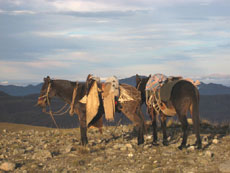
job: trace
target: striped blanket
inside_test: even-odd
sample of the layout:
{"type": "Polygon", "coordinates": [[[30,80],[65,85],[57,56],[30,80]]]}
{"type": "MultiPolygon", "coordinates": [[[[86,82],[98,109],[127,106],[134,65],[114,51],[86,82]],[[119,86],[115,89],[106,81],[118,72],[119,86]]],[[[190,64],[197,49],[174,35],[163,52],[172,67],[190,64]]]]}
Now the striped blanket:
{"type": "Polygon", "coordinates": [[[162,74],[154,74],[156,75],[152,75],[148,81],[146,85],[146,90],[148,90],[156,92],[156,90],[158,90],[162,85],[163,87],[163,85],[167,79],[167,76],[166,76],[162,74]]]}

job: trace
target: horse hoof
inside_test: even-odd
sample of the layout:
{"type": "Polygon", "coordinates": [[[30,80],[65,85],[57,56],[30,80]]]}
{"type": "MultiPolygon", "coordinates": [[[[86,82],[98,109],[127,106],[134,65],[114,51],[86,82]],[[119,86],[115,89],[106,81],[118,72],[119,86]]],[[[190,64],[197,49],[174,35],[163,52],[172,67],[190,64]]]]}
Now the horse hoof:
{"type": "Polygon", "coordinates": [[[82,142],[82,146],[86,146],[88,144],[88,140],[83,140],[82,142]]]}
{"type": "Polygon", "coordinates": [[[142,141],[138,141],[138,145],[140,145],[144,143],[144,140],[140,140],[142,141]]]}

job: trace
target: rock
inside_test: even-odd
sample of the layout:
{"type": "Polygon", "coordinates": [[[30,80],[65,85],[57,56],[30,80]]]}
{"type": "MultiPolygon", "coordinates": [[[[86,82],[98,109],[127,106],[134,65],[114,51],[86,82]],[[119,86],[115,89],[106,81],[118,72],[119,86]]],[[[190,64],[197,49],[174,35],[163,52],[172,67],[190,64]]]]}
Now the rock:
{"type": "Polygon", "coordinates": [[[32,146],[30,146],[26,148],[26,151],[32,151],[34,147],[32,146]]]}
{"type": "Polygon", "coordinates": [[[14,149],[13,154],[14,155],[20,154],[24,154],[25,153],[25,149],[14,149]]]}
{"type": "Polygon", "coordinates": [[[115,149],[119,149],[123,146],[120,144],[116,144],[112,147],[115,149]]]}
{"type": "Polygon", "coordinates": [[[217,144],[219,143],[218,139],[214,139],[213,138],[212,143],[217,144]]]}
{"type": "Polygon", "coordinates": [[[129,157],[133,157],[134,156],[133,153],[129,153],[128,156],[129,157]]]}
{"type": "Polygon", "coordinates": [[[44,161],[43,160],[49,159],[47,158],[52,158],[52,155],[50,151],[46,150],[41,150],[40,152],[36,153],[32,156],[32,159],[44,161]]]}
{"type": "Polygon", "coordinates": [[[230,160],[229,160],[225,161],[225,162],[220,164],[219,166],[219,170],[223,173],[230,173],[230,160]]]}
{"type": "Polygon", "coordinates": [[[123,147],[121,147],[120,150],[122,151],[126,151],[127,149],[127,147],[125,146],[123,147]]]}
{"type": "Polygon", "coordinates": [[[195,146],[191,146],[187,149],[190,151],[194,151],[195,150],[195,146]]]}
{"type": "Polygon", "coordinates": [[[145,138],[148,139],[149,139],[149,140],[153,138],[151,137],[153,136],[149,135],[145,138]]]}
{"type": "Polygon", "coordinates": [[[15,170],[16,164],[11,162],[5,162],[0,165],[0,169],[4,171],[11,171],[15,170]]]}
{"type": "Polygon", "coordinates": [[[133,148],[132,144],[127,144],[125,145],[128,149],[132,149],[133,148]]]}
{"type": "Polygon", "coordinates": [[[72,145],[67,145],[69,146],[65,146],[61,149],[61,153],[68,153],[72,151],[73,149],[72,145]]]}
{"type": "Polygon", "coordinates": [[[215,156],[213,155],[215,154],[210,151],[206,151],[205,154],[206,156],[211,158],[211,157],[215,156]]]}
{"type": "Polygon", "coordinates": [[[5,129],[3,129],[3,133],[7,133],[7,130],[5,129]]]}

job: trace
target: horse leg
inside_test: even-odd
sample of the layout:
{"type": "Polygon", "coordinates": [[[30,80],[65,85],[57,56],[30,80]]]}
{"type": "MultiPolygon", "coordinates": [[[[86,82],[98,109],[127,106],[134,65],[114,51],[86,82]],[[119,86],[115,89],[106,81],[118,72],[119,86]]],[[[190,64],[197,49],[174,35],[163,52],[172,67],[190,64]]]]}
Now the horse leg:
{"type": "MultiPolygon", "coordinates": [[[[137,110],[133,113],[131,113],[129,109],[129,111],[127,110],[128,105],[126,106],[127,105],[122,105],[122,109],[121,110],[127,117],[128,118],[133,122],[137,129],[138,138],[137,139],[138,145],[143,144],[144,142],[144,126],[145,128],[143,117],[141,113],[140,107],[136,109],[137,110]]],[[[131,105],[130,103],[129,105],[131,105]]]]}
{"type": "Polygon", "coordinates": [[[145,129],[144,116],[141,111],[141,107],[139,106],[136,111],[136,114],[134,114],[135,117],[139,117],[137,118],[138,124],[137,126],[138,130],[138,145],[143,144],[144,142],[144,131],[145,129]]]}
{"type": "Polygon", "coordinates": [[[200,125],[199,114],[198,107],[194,107],[194,103],[192,106],[191,104],[190,111],[190,112],[192,116],[194,131],[196,136],[196,140],[195,145],[197,145],[197,148],[200,149],[202,148],[202,145],[200,135],[200,125]]]}
{"type": "Polygon", "coordinates": [[[153,108],[150,108],[149,113],[152,120],[153,135],[153,143],[151,144],[155,145],[159,145],[157,143],[158,138],[157,133],[157,118],[156,113],[153,108]]]}
{"type": "Polygon", "coordinates": [[[182,126],[183,136],[182,142],[180,146],[178,147],[181,151],[183,148],[186,148],[187,139],[188,133],[187,135],[188,131],[188,124],[186,114],[178,114],[179,118],[180,121],[182,126]]]}
{"type": "Polygon", "coordinates": [[[82,112],[78,112],[78,114],[80,125],[81,142],[84,147],[87,143],[88,144],[87,132],[86,119],[86,113],[85,115],[84,111],[82,112]]]}
{"type": "Polygon", "coordinates": [[[167,146],[168,144],[167,138],[166,127],[166,116],[162,113],[160,114],[161,122],[161,126],[163,134],[163,145],[167,146]]]}

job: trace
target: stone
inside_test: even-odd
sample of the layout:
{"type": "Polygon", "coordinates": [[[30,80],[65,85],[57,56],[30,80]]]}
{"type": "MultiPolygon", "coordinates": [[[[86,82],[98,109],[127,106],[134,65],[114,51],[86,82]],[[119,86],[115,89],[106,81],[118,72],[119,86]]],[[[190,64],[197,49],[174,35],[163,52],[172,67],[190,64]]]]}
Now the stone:
{"type": "Polygon", "coordinates": [[[151,137],[153,136],[149,135],[145,138],[148,139],[149,139],[149,140],[153,138],[151,137]]]}
{"type": "Polygon", "coordinates": [[[134,156],[133,153],[129,153],[128,156],[129,157],[133,157],[134,156]]]}
{"type": "Polygon", "coordinates": [[[52,158],[52,155],[50,151],[46,150],[41,150],[40,152],[36,153],[32,156],[32,159],[39,160],[45,160],[49,158],[52,158]]]}
{"type": "Polygon", "coordinates": [[[126,144],[125,146],[129,149],[133,148],[132,144],[126,144]]]}
{"type": "Polygon", "coordinates": [[[194,151],[195,150],[195,146],[191,146],[187,149],[190,151],[194,151]]]}
{"type": "Polygon", "coordinates": [[[73,148],[72,145],[69,145],[65,147],[62,151],[62,153],[67,153],[71,152],[73,148]]]}
{"type": "Polygon", "coordinates": [[[221,171],[223,173],[230,173],[230,160],[228,160],[224,162],[219,165],[219,171],[221,171]]]}
{"type": "Polygon", "coordinates": [[[11,162],[5,162],[0,165],[0,169],[4,171],[14,171],[16,166],[16,164],[11,162]]]}
{"type": "Polygon", "coordinates": [[[213,157],[214,155],[215,154],[210,151],[206,151],[205,154],[205,155],[209,157],[213,157]]]}
{"type": "Polygon", "coordinates": [[[218,139],[214,139],[213,138],[212,143],[217,144],[219,143],[218,139]]]}

